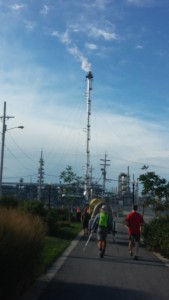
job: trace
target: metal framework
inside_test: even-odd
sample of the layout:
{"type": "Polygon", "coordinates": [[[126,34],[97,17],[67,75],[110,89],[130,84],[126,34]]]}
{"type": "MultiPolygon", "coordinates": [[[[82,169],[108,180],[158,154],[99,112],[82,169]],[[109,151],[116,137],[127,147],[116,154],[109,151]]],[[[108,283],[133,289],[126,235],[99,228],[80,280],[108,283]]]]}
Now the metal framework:
{"type": "Polygon", "coordinates": [[[90,124],[91,108],[91,104],[90,93],[92,89],[92,82],[93,76],[90,70],[86,76],[87,80],[87,133],[86,150],[86,166],[85,183],[85,196],[87,203],[90,199],[90,178],[89,174],[90,162],[90,149],[89,145],[90,141],[90,131],[91,127],[90,124]]]}

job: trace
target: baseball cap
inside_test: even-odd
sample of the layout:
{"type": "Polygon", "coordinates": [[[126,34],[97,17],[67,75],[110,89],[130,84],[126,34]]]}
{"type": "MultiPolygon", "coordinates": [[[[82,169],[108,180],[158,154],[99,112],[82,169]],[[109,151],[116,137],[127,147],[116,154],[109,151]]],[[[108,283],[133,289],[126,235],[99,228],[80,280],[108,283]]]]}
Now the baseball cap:
{"type": "Polygon", "coordinates": [[[104,210],[107,210],[107,206],[106,205],[102,205],[101,209],[102,207],[102,210],[106,211],[104,210]]]}

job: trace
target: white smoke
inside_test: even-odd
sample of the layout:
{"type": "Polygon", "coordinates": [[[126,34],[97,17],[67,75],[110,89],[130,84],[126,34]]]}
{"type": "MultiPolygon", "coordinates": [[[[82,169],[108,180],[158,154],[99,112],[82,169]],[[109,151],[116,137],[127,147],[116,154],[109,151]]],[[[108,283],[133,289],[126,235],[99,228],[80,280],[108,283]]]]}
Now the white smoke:
{"type": "Polygon", "coordinates": [[[60,42],[66,45],[67,47],[68,52],[73,56],[74,56],[75,59],[81,63],[81,67],[83,71],[87,72],[91,71],[91,64],[88,60],[82,53],[75,44],[74,46],[72,42],[72,41],[69,35],[69,30],[67,30],[63,33],[59,33],[58,31],[51,31],[50,34],[51,36],[59,38],[60,42]]]}
{"type": "Polygon", "coordinates": [[[88,59],[85,57],[77,47],[78,46],[75,46],[68,49],[68,50],[77,60],[81,62],[81,67],[83,71],[87,72],[91,71],[91,63],[89,63],[88,59]]]}

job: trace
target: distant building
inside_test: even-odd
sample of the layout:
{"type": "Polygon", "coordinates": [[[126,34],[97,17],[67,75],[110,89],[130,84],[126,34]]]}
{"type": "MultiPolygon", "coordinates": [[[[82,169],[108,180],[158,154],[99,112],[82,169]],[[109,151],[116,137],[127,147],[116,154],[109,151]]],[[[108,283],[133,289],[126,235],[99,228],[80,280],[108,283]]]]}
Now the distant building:
{"type": "Polygon", "coordinates": [[[128,175],[124,173],[121,173],[118,177],[118,194],[123,196],[124,195],[129,192],[128,187],[128,175]]]}

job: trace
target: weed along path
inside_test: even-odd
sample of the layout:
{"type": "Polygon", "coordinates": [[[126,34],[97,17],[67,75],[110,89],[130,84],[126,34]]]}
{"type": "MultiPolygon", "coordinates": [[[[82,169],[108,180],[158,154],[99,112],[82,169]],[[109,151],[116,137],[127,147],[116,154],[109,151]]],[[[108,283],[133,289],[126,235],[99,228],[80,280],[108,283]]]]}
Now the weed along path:
{"type": "Polygon", "coordinates": [[[81,234],[78,239],[74,240],[71,245],[46,275],[42,276],[35,288],[22,298],[22,300],[48,300],[59,299],[66,300],[68,299],[73,300],[86,299],[91,300],[95,299],[100,300],[106,299],[125,300],[133,299],[142,300],[168,300],[169,290],[169,269],[166,263],[162,262],[157,256],[145,249],[143,245],[140,246],[139,260],[135,261],[128,253],[128,241],[127,230],[118,218],[116,224],[116,228],[117,232],[115,241],[113,244],[112,236],[108,235],[106,254],[104,258],[99,257],[97,246],[96,234],[93,235],[84,252],[83,251],[87,238],[81,234]]]}

